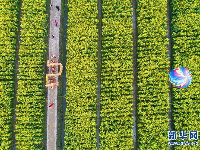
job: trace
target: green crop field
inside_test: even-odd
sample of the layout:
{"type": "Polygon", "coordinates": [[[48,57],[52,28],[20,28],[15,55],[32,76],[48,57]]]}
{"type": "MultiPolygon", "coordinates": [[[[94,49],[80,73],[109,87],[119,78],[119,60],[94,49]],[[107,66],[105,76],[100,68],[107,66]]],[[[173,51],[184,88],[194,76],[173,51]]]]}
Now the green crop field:
{"type": "Polygon", "coordinates": [[[198,133],[196,139],[189,131],[200,131],[200,0],[194,0],[73,0],[0,0],[0,56],[1,60],[0,67],[0,150],[45,150],[57,149],[76,150],[161,150],[200,150],[198,133]],[[46,86],[45,78],[49,71],[46,63],[52,53],[52,49],[59,54],[58,63],[63,64],[63,74],[58,78],[59,84],[55,101],[58,106],[56,110],[56,120],[58,125],[50,132],[55,133],[55,144],[50,142],[55,148],[47,145],[52,135],[47,132],[48,118],[54,117],[51,113],[48,101],[50,91],[46,86]],[[169,73],[176,67],[185,67],[192,73],[192,82],[188,87],[182,88],[176,87],[170,83],[169,73]],[[169,131],[177,131],[177,139],[169,139],[169,131]],[[53,15],[60,18],[59,27],[54,26],[53,15]],[[52,40],[59,42],[59,47],[50,47],[52,40]],[[52,36],[54,30],[59,31],[58,36],[52,36]],[[191,142],[192,144],[181,145],[182,142],[191,142]],[[49,8],[49,3],[53,3],[53,8],[49,8]],[[181,135],[181,131],[185,131],[185,135],[181,135]],[[60,3],[60,9],[55,6],[60,3]],[[51,12],[57,12],[56,15],[51,12]]]}

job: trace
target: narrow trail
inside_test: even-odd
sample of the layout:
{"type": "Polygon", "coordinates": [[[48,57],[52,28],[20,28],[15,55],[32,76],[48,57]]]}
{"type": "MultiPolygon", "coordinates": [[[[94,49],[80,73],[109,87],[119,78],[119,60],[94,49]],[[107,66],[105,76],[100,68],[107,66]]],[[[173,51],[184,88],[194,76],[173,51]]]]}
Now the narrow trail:
{"type": "Polygon", "coordinates": [[[68,10],[67,3],[68,5],[68,0],[64,0],[64,6],[65,4],[64,9],[65,7],[64,16],[64,26],[63,24],[64,30],[63,43],[62,47],[63,45],[63,57],[62,55],[63,59],[63,81],[61,82],[63,82],[62,86],[63,84],[62,88],[63,88],[62,92],[63,96],[63,114],[62,118],[63,116],[62,123],[62,133],[61,138],[62,144],[61,142],[62,146],[62,150],[64,148],[64,144],[65,130],[65,120],[66,104],[66,100],[64,96],[65,96],[66,92],[66,68],[65,70],[66,64],[66,52],[67,54],[66,46],[67,40],[66,42],[67,38],[67,28],[68,14],[68,10]]]}
{"type": "Polygon", "coordinates": [[[137,30],[136,9],[136,0],[132,0],[133,12],[132,23],[133,21],[133,78],[134,76],[133,81],[133,118],[134,116],[133,121],[134,124],[133,129],[133,133],[134,149],[136,150],[137,148],[137,30]]]}
{"type": "Polygon", "coordinates": [[[97,74],[97,103],[96,101],[97,108],[96,106],[97,110],[97,137],[96,136],[97,140],[97,150],[99,150],[100,146],[99,145],[100,140],[99,138],[100,118],[100,103],[101,87],[101,52],[102,40],[101,42],[102,36],[102,0],[98,0],[98,21],[99,19],[98,26],[98,52],[97,57],[98,57],[97,74]]]}
{"type": "MultiPolygon", "coordinates": [[[[168,43],[169,41],[168,48],[168,52],[170,64],[169,72],[169,74],[172,69],[172,49],[171,34],[171,8],[170,4],[171,0],[168,0],[167,7],[167,20],[168,18],[167,23],[167,38],[169,39],[168,43]]],[[[173,126],[172,109],[172,87],[171,83],[167,84],[169,85],[169,102],[170,106],[168,114],[169,122],[169,131],[173,131],[174,127],[173,126]]],[[[173,145],[170,145],[169,148],[170,150],[174,150],[174,149],[173,145]]]]}
{"type": "Polygon", "coordinates": [[[13,134],[12,140],[13,138],[12,147],[13,145],[13,150],[16,150],[16,142],[15,133],[16,117],[16,105],[18,104],[17,99],[18,82],[17,74],[18,75],[19,73],[18,68],[19,70],[19,51],[21,40],[21,30],[22,28],[20,27],[21,23],[22,12],[21,8],[22,4],[22,0],[20,0],[19,5],[19,10],[18,23],[18,27],[17,40],[16,38],[17,42],[17,47],[15,55],[16,59],[15,62],[15,66],[14,77],[15,81],[14,90],[14,99],[13,114],[14,116],[12,124],[13,128],[12,136],[13,134]]]}
{"type": "MultiPolygon", "coordinates": [[[[47,99],[48,97],[47,112],[47,150],[56,150],[58,146],[57,145],[57,104],[58,92],[58,88],[56,85],[52,90],[49,86],[48,88],[48,92],[47,99]],[[49,107],[50,104],[54,104],[52,107],[49,107]]],[[[53,7],[54,8],[50,9],[50,22],[49,41],[49,61],[53,60],[58,63],[60,51],[59,48],[59,42],[60,38],[59,37],[60,31],[60,27],[61,9],[61,0],[51,0],[51,5],[52,3],[53,7]],[[58,11],[55,6],[59,6],[60,10],[58,11]],[[55,23],[55,19],[58,23],[58,24],[56,27],[55,23]],[[54,55],[57,57],[52,59],[51,56],[54,55]],[[53,39],[52,35],[56,36],[53,39]]],[[[58,77],[54,77],[55,82],[58,82],[58,77]]],[[[58,66],[56,66],[56,73],[58,73],[58,66]]],[[[50,68],[52,67],[49,67],[49,74],[51,73],[50,68]]]]}

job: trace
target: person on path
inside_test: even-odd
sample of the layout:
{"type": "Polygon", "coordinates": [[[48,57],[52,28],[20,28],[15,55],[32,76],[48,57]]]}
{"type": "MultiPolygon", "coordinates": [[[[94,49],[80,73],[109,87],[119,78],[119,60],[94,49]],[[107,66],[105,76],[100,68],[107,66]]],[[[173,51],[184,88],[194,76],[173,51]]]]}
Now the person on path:
{"type": "Polygon", "coordinates": [[[52,55],[51,58],[56,58],[56,56],[54,55],[52,55]]]}
{"type": "Polygon", "coordinates": [[[50,79],[49,80],[54,82],[56,80],[50,79]]]}
{"type": "Polygon", "coordinates": [[[56,36],[52,35],[53,38],[56,36]]]}
{"type": "Polygon", "coordinates": [[[55,24],[57,28],[57,26],[58,22],[55,20],[55,24]]]}
{"type": "Polygon", "coordinates": [[[55,104],[53,102],[51,105],[48,106],[51,107],[55,104]]]}
{"type": "Polygon", "coordinates": [[[56,5],[57,10],[59,11],[60,10],[58,5],[57,7],[56,5]]]}
{"type": "Polygon", "coordinates": [[[51,10],[53,8],[52,5],[53,4],[49,4],[51,10]]]}
{"type": "Polygon", "coordinates": [[[51,63],[55,63],[55,61],[53,60],[51,60],[51,63]]]}
{"type": "Polygon", "coordinates": [[[51,71],[51,74],[54,74],[55,72],[55,70],[51,71]]]}

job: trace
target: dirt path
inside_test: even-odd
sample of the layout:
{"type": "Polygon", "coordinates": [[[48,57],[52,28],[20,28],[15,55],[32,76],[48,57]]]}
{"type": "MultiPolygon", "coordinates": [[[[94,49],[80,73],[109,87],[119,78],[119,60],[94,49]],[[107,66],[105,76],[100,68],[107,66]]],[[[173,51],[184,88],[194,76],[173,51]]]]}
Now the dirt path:
{"type": "Polygon", "coordinates": [[[63,95],[62,102],[62,110],[63,108],[62,115],[62,126],[61,131],[62,129],[61,134],[61,144],[62,150],[64,149],[64,145],[65,129],[65,120],[66,104],[66,97],[65,99],[66,91],[66,67],[65,69],[66,65],[66,57],[67,51],[66,47],[67,41],[66,42],[67,38],[67,28],[68,14],[68,10],[67,3],[68,5],[68,0],[65,0],[64,5],[63,9],[64,8],[65,9],[64,12],[63,29],[64,30],[62,39],[61,40],[63,41],[61,46],[63,47],[62,55],[63,59],[62,63],[63,67],[62,85],[62,97],[63,95]]]}
{"type": "Polygon", "coordinates": [[[99,19],[98,28],[98,51],[97,55],[98,59],[97,76],[97,103],[96,101],[97,105],[97,132],[96,130],[97,136],[97,150],[101,149],[100,148],[99,142],[100,142],[99,136],[100,120],[100,101],[101,89],[101,85],[100,87],[101,83],[101,49],[102,49],[101,45],[102,41],[101,42],[102,38],[102,0],[98,0],[98,21],[99,19]]]}
{"type": "MultiPolygon", "coordinates": [[[[172,69],[172,52],[171,37],[171,25],[170,27],[171,19],[171,8],[170,4],[171,0],[168,0],[167,8],[168,6],[167,13],[167,20],[168,18],[167,25],[167,38],[169,39],[168,43],[169,41],[168,48],[168,52],[170,64],[169,72],[169,74],[172,69]]],[[[172,111],[172,104],[171,106],[172,100],[172,86],[170,82],[169,85],[169,102],[170,106],[168,114],[169,122],[169,131],[173,131],[174,127],[173,126],[172,111]]],[[[170,148],[168,149],[172,150],[174,149],[172,145],[168,147],[170,148]]]]}
{"type": "Polygon", "coordinates": [[[136,9],[136,0],[132,0],[133,12],[132,22],[133,24],[133,77],[134,75],[133,82],[133,125],[134,123],[133,128],[133,135],[134,149],[137,149],[137,30],[136,9]]]}
{"type": "MultiPolygon", "coordinates": [[[[56,142],[57,138],[57,90],[58,92],[57,87],[54,87],[52,90],[49,86],[48,89],[48,93],[47,98],[48,96],[47,115],[47,150],[56,150],[57,148],[56,142]],[[55,104],[51,107],[48,106],[51,104],[53,103],[55,104]]],[[[60,26],[60,22],[61,10],[59,12],[56,8],[56,6],[59,6],[60,10],[61,8],[61,0],[51,0],[51,5],[52,3],[53,7],[50,11],[50,23],[49,48],[49,59],[51,62],[51,56],[54,55],[57,57],[53,59],[54,61],[60,63],[58,62],[59,58],[59,42],[60,26]],[[58,23],[57,28],[55,25],[55,19],[58,23]],[[53,39],[52,35],[56,36],[53,39]]],[[[57,82],[58,82],[58,78],[57,76],[54,80],[57,82]]],[[[56,67],[56,74],[58,70],[58,67],[56,67]]],[[[49,72],[47,73],[50,73],[50,69],[49,67],[49,72]]]]}
{"type": "Polygon", "coordinates": [[[13,141],[12,146],[13,144],[13,150],[16,150],[16,140],[15,136],[16,132],[15,134],[16,117],[16,105],[18,104],[17,99],[18,82],[17,74],[18,75],[19,73],[19,54],[18,56],[19,52],[19,49],[21,41],[21,27],[20,27],[22,19],[21,20],[22,12],[21,8],[22,4],[22,0],[20,0],[19,4],[20,8],[18,18],[18,26],[17,41],[17,47],[15,55],[16,58],[15,63],[15,74],[14,72],[15,80],[15,91],[14,98],[15,96],[14,103],[14,107],[13,105],[14,111],[14,116],[12,126],[13,124],[13,132],[12,130],[13,134],[12,132],[13,137],[13,141]]]}

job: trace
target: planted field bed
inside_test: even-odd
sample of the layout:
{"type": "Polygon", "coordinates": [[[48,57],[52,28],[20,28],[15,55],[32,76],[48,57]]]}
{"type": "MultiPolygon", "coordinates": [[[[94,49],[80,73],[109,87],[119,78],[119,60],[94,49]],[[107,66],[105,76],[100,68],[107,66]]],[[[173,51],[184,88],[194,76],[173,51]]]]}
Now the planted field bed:
{"type": "MultiPolygon", "coordinates": [[[[173,88],[172,91],[173,117],[175,129],[176,132],[183,131],[187,131],[187,140],[185,139],[184,141],[195,142],[200,142],[199,140],[189,140],[189,131],[200,131],[199,121],[200,107],[200,48],[200,42],[199,44],[200,38],[200,1],[195,1],[191,2],[187,0],[185,1],[177,0],[179,1],[172,0],[171,6],[172,10],[171,14],[172,18],[171,26],[172,32],[172,40],[173,68],[180,66],[184,66],[189,69],[192,74],[192,84],[186,88],[182,89],[173,88]]],[[[191,148],[190,144],[189,146],[175,146],[176,150],[182,149],[186,150],[191,148]]],[[[200,149],[200,145],[191,146],[196,149],[200,149]]],[[[181,142],[184,140],[180,139],[176,141],[181,142]]]]}
{"type": "Polygon", "coordinates": [[[0,149],[6,150],[11,149],[12,143],[12,125],[13,113],[14,93],[14,82],[15,84],[14,76],[15,60],[16,60],[15,56],[17,44],[17,39],[16,41],[17,33],[18,21],[19,7],[18,9],[19,2],[15,0],[7,0],[3,1],[0,1],[0,38],[1,38],[0,45],[0,57],[1,61],[0,66],[0,149]]]}
{"type": "Polygon", "coordinates": [[[166,30],[167,26],[167,18],[166,14],[167,10],[167,0],[160,0],[155,2],[143,1],[138,0],[137,3],[137,18],[138,40],[137,50],[138,60],[137,58],[138,66],[138,95],[137,99],[138,111],[137,109],[138,116],[137,120],[138,120],[137,128],[138,134],[138,138],[137,140],[139,149],[168,149],[168,131],[169,125],[168,120],[169,98],[168,93],[169,89],[168,84],[169,78],[168,80],[169,73],[168,75],[169,62],[167,53],[168,51],[167,47],[167,43],[168,39],[166,38],[167,34],[166,30]]]}
{"type": "Polygon", "coordinates": [[[45,74],[43,69],[44,65],[44,55],[46,52],[47,45],[44,41],[44,37],[47,36],[47,27],[46,29],[47,18],[44,12],[46,11],[46,0],[23,0],[22,7],[21,6],[22,12],[22,19],[20,27],[21,27],[21,41],[19,51],[19,68],[18,81],[17,100],[18,104],[16,106],[16,124],[15,128],[16,136],[16,149],[44,149],[44,143],[42,143],[45,136],[45,120],[44,115],[45,109],[45,97],[44,93],[45,85],[44,81],[45,74]]]}
{"type": "Polygon", "coordinates": [[[96,109],[97,87],[97,41],[98,37],[97,20],[97,1],[91,0],[90,3],[83,0],[78,0],[80,2],[68,1],[68,6],[69,10],[68,15],[68,20],[67,43],[66,47],[67,51],[66,59],[67,57],[66,70],[67,85],[66,92],[66,102],[65,125],[65,144],[64,149],[96,149],[96,109]]]}
{"type": "Polygon", "coordinates": [[[102,0],[102,47],[101,51],[102,55],[101,78],[101,84],[100,115],[101,121],[99,137],[100,137],[100,149],[118,149],[123,147],[123,149],[133,149],[133,128],[133,114],[132,116],[133,89],[132,85],[133,79],[133,70],[132,68],[133,64],[132,53],[133,49],[132,32],[133,32],[131,19],[132,13],[131,1],[127,0],[123,1],[116,1],[108,0],[106,1],[102,0]]]}

